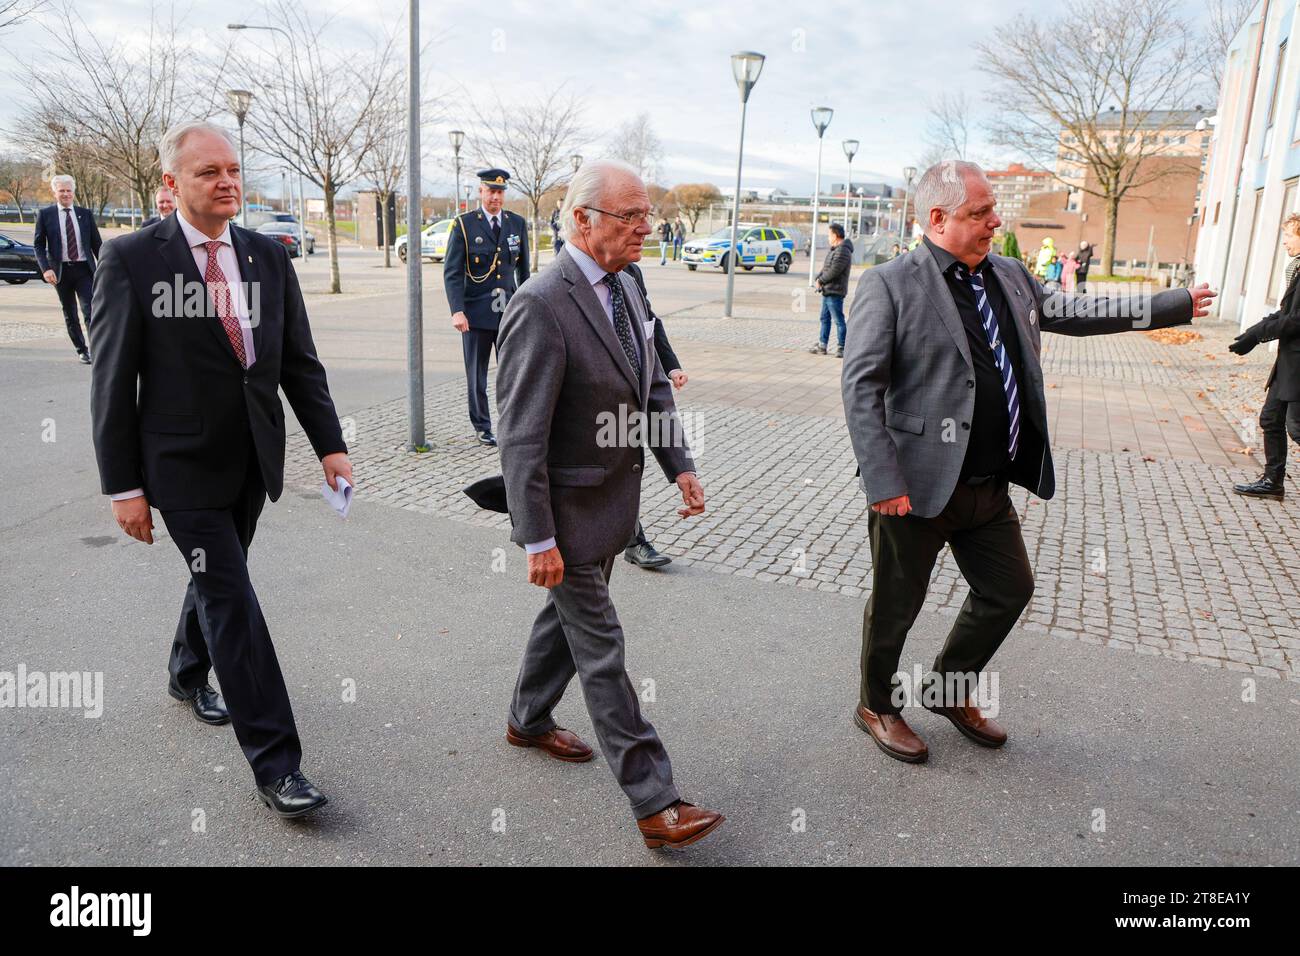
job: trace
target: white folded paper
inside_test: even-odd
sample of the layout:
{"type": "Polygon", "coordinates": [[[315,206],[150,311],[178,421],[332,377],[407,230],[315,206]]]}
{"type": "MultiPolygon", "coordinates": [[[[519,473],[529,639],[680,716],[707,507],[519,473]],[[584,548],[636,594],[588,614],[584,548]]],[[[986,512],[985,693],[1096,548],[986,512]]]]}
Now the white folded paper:
{"type": "Polygon", "coordinates": [[[321,493],[326,502],[343,518],[347,518],[353,496],[354,489],[346,479],[340,476],[336,476],[337,491],[331,489],[327,481],[322,481],[321,493]]]}

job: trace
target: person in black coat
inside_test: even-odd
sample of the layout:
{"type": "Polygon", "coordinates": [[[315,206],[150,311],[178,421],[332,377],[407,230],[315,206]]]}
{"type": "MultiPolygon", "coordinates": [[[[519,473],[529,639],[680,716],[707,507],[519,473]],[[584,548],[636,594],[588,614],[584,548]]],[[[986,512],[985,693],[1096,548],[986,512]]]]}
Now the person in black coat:
{"type": "Polygon", "coordinates": [[[837,339],[836,356],[842,358],[846,332],[844,313],[844,301],[847,294],[852,263],[853,247],[852,241],[846,238],[843,226],[838,223],[830,223],[828,230],[830,249],[823,266],[815,280],[817,288],[823,297],[820,319],[819,341],[809,348],[809,352],[816,354],[828,354],[830,329],[833,321],[836,327],[837,339]]]}
{"type": "Polygon", "coordinates": [[[155,214],[144,220],[139,228],[143,228],[157,223],[171,214],[175,209],[175,198],[171,190],[162,185],[155,193],[154,199],[155,205],[155,214]]]}
{"type": "MultiPolygon", "coordinates": [[[[680,390],[687,384],[688,376],[681,366],[681,362],[669,342],[664,325],[651,306],[650,313],[654,323],[654,345],[659,362],[676,390],[680,390]]],[[[627,562],[646,569],[657,569],[671,563],[671,558],[658,551],[648,539],[642,525],[638,519],[636,529],[624,552],[624,557],[627,562]]],[[[649,305],[650,301],[641,269],[636,263],[629,263],[623,271],[633,277],[649,305]]]]}
{"type": "Polygon", "coordinates": [[[53,176],[50,184],[57,203],[40,210],[36,216],[33,244],[38,265],[45,281],[55,287],[63,312],[68,333],[82,364],[91,364],[91,357],[81,330],[81,322],[77,314],[77,303],[79,298],[87,332],[90,327],[93,277],[102,242],[95,220],[89,209],[74,205],[75,181],[70,175],[53,176]]]}
{"type": "Polygon", "coordinates": [[[1228,348],[1237,355],[1244,355],[1260,344],[1276,340],[1278,344],[1277,356],[1267,382],[1266,398],[1259,419],[1265,457],[1265,468],[1260,477],[1252,482],[1235,485],[1233,491],[1240,495],[1283,501],[1287,455],[1287,435],[1300,444],[1300,298],[1297,294],[1297,278],[1300,274],[1300,214],[1291,214],[1284,223],[1282,240],[1291,259],[1286,268],[1287,287],[1278,311],[1261,320],[1239,335],[1228,348]]]}
{"type": "Polygon", "coordinates": [[[103,493],[111,497],[114,517],[125,534],[152,545],[152,507],[157,508],[191,575],[170,655],[168,692],[207,724],[231,723],[256,780],[258,797],[279,817],[299,817],[323,805],[327,798],[300,773],[301,747],[285,683],[247,565],[248,552],[265,499],[278,500],[283,488],[286,418],[277,393],[282,389],[321,462],[325,481],[336,492],[353,474],[324,369],[316,354],[299,284],[284,247],[270,238],[228,223],[241,207],[239,155],[225,130],[205,122],[186,122],[166,132],[159,149],[164,179],[175,194],[178,210],[157,224],[108,242],[94,280],[91,333],[95,350],[91,395],[92,432],[103,493]],[[223,694],[208,684],[208,670],[215,669],[223,694]]]}

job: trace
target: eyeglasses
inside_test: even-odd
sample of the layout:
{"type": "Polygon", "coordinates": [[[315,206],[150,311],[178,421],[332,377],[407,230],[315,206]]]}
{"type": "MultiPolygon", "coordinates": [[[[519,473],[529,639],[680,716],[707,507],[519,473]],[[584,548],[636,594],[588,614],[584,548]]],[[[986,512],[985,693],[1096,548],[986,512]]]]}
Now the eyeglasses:
{"type": "Polygon", "coordinates": [[[653,215],[653,210],[636,213],[616,213],[591,206],[583,206],[582,208],[612,217],[623,222],[636,226],[643,224],[650,225],[653,215]]]}

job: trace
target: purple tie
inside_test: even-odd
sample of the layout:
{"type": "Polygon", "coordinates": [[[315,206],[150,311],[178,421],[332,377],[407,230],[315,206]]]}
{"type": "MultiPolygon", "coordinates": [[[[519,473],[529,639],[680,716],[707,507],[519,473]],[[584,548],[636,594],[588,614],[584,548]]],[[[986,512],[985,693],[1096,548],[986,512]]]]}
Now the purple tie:
{"type": "Polygon", "coordinates": [[[65,208],[65,219],[66,245],[69,261],[79,261],[81,257],[77,243],[75,230],[71,215],[71,208],[65,208]]]}

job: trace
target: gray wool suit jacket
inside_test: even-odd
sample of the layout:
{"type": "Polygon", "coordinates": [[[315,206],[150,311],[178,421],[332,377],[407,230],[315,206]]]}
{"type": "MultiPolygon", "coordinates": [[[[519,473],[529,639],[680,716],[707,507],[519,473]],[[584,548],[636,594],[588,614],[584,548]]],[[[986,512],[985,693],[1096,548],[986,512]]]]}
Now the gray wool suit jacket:
{"type": "Polygon", "coordinates": [[[521,545],[554,537],[564,563],[574,565],[601,561],[624,549],[634,530],[638,516],[646,437],[668,481],[695,468],[680,425],[669,382],[655,355],[652,317],[634,279],[618,273],[634,334],[639,336],[642,370],[638,382],[595,291],[565,248],[551,265],[518,289],[506,308],[498,339],[497,401],[499,454],[513,529],[511,539],[521,545]],[[641,427],[639,437],[623,427],[651,414],[656,427],[641,427]]]}
{"type": "MultiPolygon", "coordinates": [[[[907,494],[918,517],[934,517],[942,511],[954,491],[967,450],[974,407],[974,369],[965,330],[953,298],[933,254],[923,241],[912,252],[866,271],[859,281],[849,314],[842,375],[842,396],[852,445],[859,466],[862,489],[871,503],[907,494]]],[[[990,254],[989,260],[1017,326],[1024,380],[1018,383],[1022,417],[1034,427],[1022,433],[1022,443],[1008,478],[1047,500],[1055,493],[1041,357],[1041,331],[1080,336],[1159,328],[1191,322],[1193,301],[1186,288],[1124,298],[1045,292],[1019,260],[990,254]]]]}

